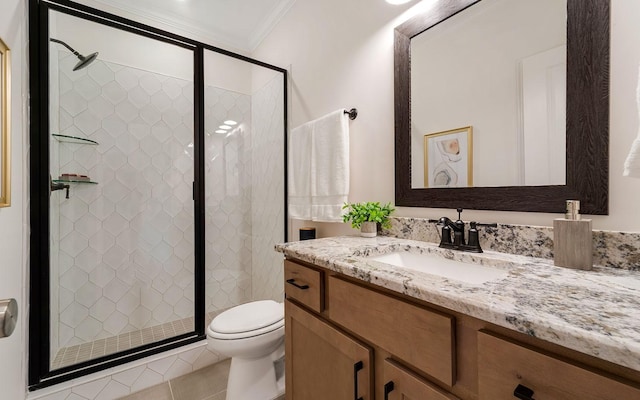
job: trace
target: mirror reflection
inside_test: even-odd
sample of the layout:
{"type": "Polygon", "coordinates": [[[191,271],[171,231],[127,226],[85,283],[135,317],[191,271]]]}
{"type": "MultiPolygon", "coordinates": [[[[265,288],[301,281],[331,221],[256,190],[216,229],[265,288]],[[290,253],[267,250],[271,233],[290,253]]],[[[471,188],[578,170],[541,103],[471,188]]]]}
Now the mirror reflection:
{"type": "Polygon", "coordinates": [[[567,0],[483,0],[411,39],[411,188],[564,185],[566,181],[565,151],[566,99],[566,36],[567,0]]]}

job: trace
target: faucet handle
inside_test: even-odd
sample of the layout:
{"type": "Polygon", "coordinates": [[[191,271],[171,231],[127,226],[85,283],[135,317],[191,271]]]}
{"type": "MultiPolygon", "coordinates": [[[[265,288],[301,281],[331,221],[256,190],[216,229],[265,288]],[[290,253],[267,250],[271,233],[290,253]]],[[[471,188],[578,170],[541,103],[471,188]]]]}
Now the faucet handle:
{"type": "Polygon", "coordinates": [[[473,221],[469,223],[470,228],[468,234],[468,241],[467,245],[468,245],[471,251],[477,252],[481,253],[482,251],[479,241],[479,234],[477,228],[477,222],[473,221]]]}
{"type": "Polygon", "coordinates": [[[461,214],[463,210],[462,208],[457,208],[456,210],[458,213],[458,220],[461,220],[461,214]]]}
{"type": "Polygon", "coordinates": [[[428,222],[435,224],[441,228],[441,233],[440,237],[441,241],[440,243],[440,247],[449,247],[452,243],[451,233],[451,229],[449,225],[453,223],[449,218],[445,217],[441,217],[440,219],[429,219],[428,222]]]}
{"type": "Polygon", "coordinates": [[[472,221],[468,224],[470,225],[468,243],[468,250],[473,252],[482,253],[483,251],[480,244],[479,239],[479,233],[477,227],[497,227],[497,223],[489,223],[489,224],[472,221]]]}

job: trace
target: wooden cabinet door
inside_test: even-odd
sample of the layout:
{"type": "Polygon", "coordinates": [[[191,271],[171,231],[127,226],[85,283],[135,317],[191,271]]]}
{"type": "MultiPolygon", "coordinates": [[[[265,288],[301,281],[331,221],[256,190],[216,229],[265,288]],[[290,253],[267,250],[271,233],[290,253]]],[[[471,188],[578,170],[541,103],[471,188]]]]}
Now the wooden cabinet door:
{"type": "Polygon", "coordinates": [[[286,386],[286,400],[373,400],[373,381],[372,350],[346,335],[322,320],[290,302],[285,300],[286,386]]]}
{"type": "Polygon", "coordinates": [[[378,382],[378,388],[384,395],[384,400],[459,400],[458,398],[436,387],[411,371],[392,360],[388,359],[384,363],[384,378],[382,383],[378,382]]]}
{"type": "Polygon", "coordinates": [[[479,331],[478,336],[478,350],[479,400],[490,400],[513,399],[516,388],[521,393],[530,392],[518,398],[564,400],[625,400],[640,399],[640,389],[620,382],[593,370],[587,369],[551,355],[485,331],[479,331]]]}

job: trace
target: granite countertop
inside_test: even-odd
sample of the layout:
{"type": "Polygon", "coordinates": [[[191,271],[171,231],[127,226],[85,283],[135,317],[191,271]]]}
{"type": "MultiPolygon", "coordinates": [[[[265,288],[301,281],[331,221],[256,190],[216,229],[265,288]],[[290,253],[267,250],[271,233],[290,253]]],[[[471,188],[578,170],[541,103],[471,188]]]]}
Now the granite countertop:
{"type": "Polygon", "coordinates": [[[304,261],[455,311],[599,358],[640,371],[640,272],[598,267],[591,271],[580,271],[554,266],[551,260],[486,251],[481,254],[466,253],[442,249],[431,243],[388,237],[365,238],[347,236],[278,244],[275,249],[287,257],[304,261]],[[508,270],[508,277],[481,284],[470,284],[366,259],[367,256],[393,252],[399,250],[420,253],[433,253],[445,258],[471,262],[508,270]]]}

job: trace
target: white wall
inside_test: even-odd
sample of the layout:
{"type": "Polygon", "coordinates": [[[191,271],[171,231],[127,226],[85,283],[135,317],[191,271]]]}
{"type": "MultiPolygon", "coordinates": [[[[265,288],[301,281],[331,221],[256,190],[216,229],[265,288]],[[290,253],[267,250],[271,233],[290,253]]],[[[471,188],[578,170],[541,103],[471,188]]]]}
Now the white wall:
{"type": "MultiPolygon", "coordinates": [[[[186,80],[193,81],[193,52],[187,49],[97,23],[58,12],[51,11],[52,27],[50,36],[63,41],[80,53],[85,56],[94,52],[99,52],[99,59],[156,73],[186,80]]],[[[63,44],[55,44],[59,49],[64,50],[63,44]]]]}
{"type": "MultiPolygon", "coordinates": [[[[97,9],[131,20],[142,24],[154,27],[192,39],[234,52],[240,54],[247,55],[248,52],[236,47],[226,44],[224,40],[217,40],[209,33],[200,29],[194,25],[187,29],[183,29],[184,25],[180,24],[176,25],[171,22],[171,18],[156,18],[151,15],[141,16],[114,6],[109,4],[109,1],[101,0],[78,0],[77,3],[79,3],[97,9]]],[[[134,8],[141,7],[138,3],[134,8]]]]}
{"type": "Polygon", "coordinates": [[[246,95],[250,95],[253,93],[251,76],[253,67],[249,63],[218,53],[208,50],[204,50],[204,70],[205,86],[215,87],[232,91],[246,95]]]}
{"type": "MultiPolygon", "coordinates": [[[[253,56],[266,62],[288,67],[290,71],[290,127],[294,127],[340,107],[356,107],[360,110],[357,120],[351,122],[351,188],[350,201],[394,201],[393,42],[393,28],[414,15],[418,7],[426,8],[430,2],[413,3],[408,12],[403,12],[406,8],[391,6],[382,1],[354,0],[347,2],[336,0],[299,0],[255,52],[253,56]]],[[[638,128],[638,114],[635,103],[635,88],[638,74],[640,25],[636,21],[640,11],[640,2],[632,0],[612,0],[611,70],[610,185],[610,216],[593,216],[595,229],[640,231],[640,216],[637,206],[640,195],[640,181],[622,177],[622,165],[638,128]]],[[[482,221],[550,226],[557,214],[481,211],[465,211],[464,218],[482,221]]],[[[352,233],[351,227],[341,224],[316,224],[294,221],[290,226],[294,231],[291,239],[297,239],[297,227],[303,225],[317,225],[319,236],[352,233]]],[[[422,217],[455,216],[453,210],[402,207],[397,210],[396,215],[422,217]]],[[[452,209],[456,203],[452,198],[452,209]]]]}
{"type": "Polygon", "coordinates": [[[0,266],[0,299],[16,297],[19,307],[19,322],[12,337],[0,339],[0,386],[2,390],[0,397],[8,399],[24,399],[26,391],[26,322],[27,310],[26,288],[27,232],[26,225],[28,221],[26,201],[26,166],[27,159],[26,148],[26,87],[27,83],[26,44],[26,2],[22,0],[3,0],[0,15],[0,36],[11,49],[12,89],[11,167],[11,208],[0,208],[0,252],[2,259],[0,266]]]}

